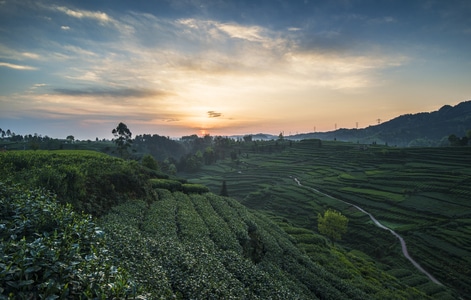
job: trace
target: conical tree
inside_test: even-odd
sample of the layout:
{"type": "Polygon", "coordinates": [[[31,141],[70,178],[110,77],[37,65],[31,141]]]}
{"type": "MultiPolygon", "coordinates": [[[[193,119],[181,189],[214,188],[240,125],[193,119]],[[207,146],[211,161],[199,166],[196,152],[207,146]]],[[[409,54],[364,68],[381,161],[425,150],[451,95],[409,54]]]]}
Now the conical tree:
{"type": "Polygon", "coordinates": [[[228,193],[226,183],[225,179],[224,181],[223,179],[222,186],[220,193],[220,196],[228,197],[229,196],[228,193]]]}

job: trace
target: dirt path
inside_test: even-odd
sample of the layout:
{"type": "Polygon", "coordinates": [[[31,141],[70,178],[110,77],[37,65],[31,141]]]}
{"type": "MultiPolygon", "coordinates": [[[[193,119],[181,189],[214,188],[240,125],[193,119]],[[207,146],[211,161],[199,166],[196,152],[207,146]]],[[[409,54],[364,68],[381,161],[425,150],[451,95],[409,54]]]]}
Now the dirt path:
{"type": "MultiPolygon", "coordinates": [[[[424,274],[433,282],[439,285],[444,285],[429,273],[418,263],[410,256],[408,252],[406,243],[404,239],[398,234],[393,230],[385,226],[378,221],[373,215],[362,208],[354,204],[347,202],[324,193],[316,189],[310,187],[306,187],[314,192],[330,198],[345,203],[354,207],[363,213],[367,214],[374,223],[374,224],[380,228],[388,231],[392,234],[399,239],[404,257],[406,257],[414,266],[416,268],[424,274]]],[[[296,178],[292,177],[293,179],[299,186],[303,186],[300,181],[296,178]]]]}

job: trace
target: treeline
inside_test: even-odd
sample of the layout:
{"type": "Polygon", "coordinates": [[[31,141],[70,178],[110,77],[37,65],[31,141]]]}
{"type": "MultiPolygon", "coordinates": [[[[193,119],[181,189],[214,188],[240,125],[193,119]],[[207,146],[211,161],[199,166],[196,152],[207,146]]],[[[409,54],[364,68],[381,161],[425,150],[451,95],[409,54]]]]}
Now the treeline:
{"type": "Polygon", "coordinates": [[[156,134],[142,134],[131,138],[131,132],[125,124],[121,123],[114,131],[115,138],[111,140],[92,140],[82,141],[76,140],[74,136],[69,135],[64,139],[51,138],[37,134],[17,135],[10,130],[4,131],[0,128],[0,133],[2,137],[1,150],[92,150],[102,152],[110,155],[137,161],[141,161],[150,155],[155,161],[154,169],[169,174],[175,174],[179,172],[196,172],[204,165],[210,165],[227,158],[237,163],[242,155],[249,155],[248,152],[257,153],[272,153],[284,150],[287,145],[291,146],[292,141],[285,140],[281,133],[277,140],[265,141],[254,141],[252,135],[247,135],[237,139],[227,137],[206,135],[200,138],[195,134],[182,137],[178,140],[156,134]],[[120,125],[128,131],[128,136],[122,138],[118,131],[120,125]],[[125,146],[119,144],[119,139],[123,139],[125,146]]]}
{"type": "Polygon", "coordinates": [[[179,171],[194,172],[198,171],[203,165],[211,165],[225,159],[230,158],[236,165],[240,164],[240,158],[249,156],[249,153],[263,153],[268,154],[283,151],[287,147],[291,147],[293,142],[285,139],[281,136],[277,140],[263,141],[253,141],[251,135],[247,135],[240,139],[234,139],[227,137],[218,136],[212,137],[207,135],[202,138],[194,136],[183,137],[182,141],[189,151],[186,155],[181,157],[177,165],[179,171]]]}
{"type": "Polygon", "coordinates": [[[462,137],[461,138],[454,134],[449,135],[448,140],[451,146],[466,146],[470,144],[471,138],[471,130],[467,130],[466,133],[466,135],[462,137]]]}

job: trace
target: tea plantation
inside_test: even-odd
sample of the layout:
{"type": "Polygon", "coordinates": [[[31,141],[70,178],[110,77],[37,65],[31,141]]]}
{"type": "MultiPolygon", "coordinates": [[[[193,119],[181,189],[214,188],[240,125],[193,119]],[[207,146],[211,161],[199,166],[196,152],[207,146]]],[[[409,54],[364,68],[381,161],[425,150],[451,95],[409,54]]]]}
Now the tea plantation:
{"type": "MultiPolygon", "coordinates": [[[[246,160],[237,162],[229,160],[208,167],[202,179],[195,177],[192,183],[147,169],[135,161],[127,161],[90,151],[15,151],[0,153],[1,206],[0,299],[67,298],[194,299],[455,299],[459,297],[444,279],[445,286],[430,284],[427,278],[401,260],[393,237],[372,226],[362,214],[343,204],[314,195],[312,191],[295,185],[292,177],[297,177],[306,185],[316,186],[320,182],[324,190],[353,196],[373,194],[366,186],[358,184],[357,173],[345,170],[347,163],[331,169],[326,159],[313,155],[310,143],[296,143],[282,151],[270,154],[251,152],[246,160]],[[315,232],[316,213],[328,207],[344,211],[352,223],[343,242],[333,246],[315,232]],[[222,178],[227,180],[229,193],[236,198],[224,197],[208,192],[201,182],[213,189],[219,188],[222,178]],[[352,181],[361,192],[341,189],[349,186],[341,183],[352,181]],[[392,268],[390,263],[398,263],[399,267],[392,268]],[[316,167],[314,161],[324,163],[316,167]]],[[[435,223],[440,210],[427,218],[419,219],[420,210],[413,215],[399,214],[401,206],[394,205],[392,214],[411,221],[395,227],[403,232],[414,232],[418,224],[430,229],[430,222],[439,228],[442,223],[435,223]]],[[[456,227],[446,227],[447,232],[461,231],[461,235],[448,240],[457,247],[454,251],[463,251],[460,243],[466,243],[466,228],[460,229],[467,216],[463,213],[454,220],[456,227]]],[[[380,176],[372,163],[362,176],[380,176]]],[[[385,207],[391,190],[379,189],[385,207]]],[[[321,150],[333,154],[344,149],[321,150]]],[[[432,231],[423,231],[441,241],[432,231]]],[[[422,246],[414,254],[429,248],[422,246]]],[[[397,198],[392,203],[406,202],[397,198]]]]}
{"type": "MultiPolygon", "coordinates": [[[[341,211],[350,219],[348,232],[338,244],[353,254],[360,250],[379,267],[405,284],[412,286],[438,299],[442,299],[444,286],[459,292],[464,299],[470,294],[471,280],[471,208],[469,200],[471,195],[471,147],[421,148],[399,148],[379,146],[366,146],[348,143],[305,140],[298,142],[281,141],[242,143],[236,146],[239,154],[237,160],[223,160],[213,165],[204,166],[199,173],[181,175],[192,181],[207,185],[216,194],[221,188],[221,182],[225,179],[229,194],[247,207],[267,215],[295,239],[299,248],[303,249],[314,261],[321,259],[329,264],[333,261],[319,255],[317,239],[317,214],[331,208],[341,211]],[[406,240],[410,255],[445,286],[436,285],[416,270],[410,262],[403,257],[399,241],[387,231],[376,227],[368,216],[351,206],[320,193],[312,192],[311,187],[337,198],[359,206],[371,213],[383,224],[398,232],[406,240]],[[293,178],[297,179],[304,185],[299,187],[293,178]]],[[[365,276],[371,278],[366,271],[365,276]]]]}

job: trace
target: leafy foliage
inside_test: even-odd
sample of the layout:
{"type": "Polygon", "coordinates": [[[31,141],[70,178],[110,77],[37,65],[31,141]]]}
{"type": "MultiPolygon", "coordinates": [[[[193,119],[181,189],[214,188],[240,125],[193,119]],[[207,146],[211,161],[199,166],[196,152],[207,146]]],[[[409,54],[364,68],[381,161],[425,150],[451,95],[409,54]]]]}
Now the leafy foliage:
{"type": "Polygon", "coordinates": [[[149,181],[154,189],[163,189],[168,190],[173,192],[180,191],[189,194],[196,193],[200,194],[209,192],[209,189],[205,186],[200,184],[184,183],[178,180],[172,179],[168,179],[154,178],[149,180],[149,181]]]}
{"type": "Polygon", "coordinates": [[[160,169],[158,163],[150,154],[147,154],[143,156],[142,161],[142,165],[152,170],[158,171],[160,169]]]}
{"type": "Polygon", "coordinates": [[[318,228],[320,233],[324,234],[334,243],[335,240],[340,240],[342,235],[347,231],[348,218],[343,215],[339,212],[332,209],[328,209],[324,214],[325,215],[318,214],[318,228]]]}
{"type": "Polygon", "coordinates": [[[0,181],[0,294],[2,298],[29,299],[50,299],[65,298],[86,299],[95,298],[100,299],[136,297],[138,290],[128,275],[124,270],[113,265],[113,260],[104,244],[104,232],[92,222],[90,216],[81,214],[75,213],[70,205],[63,206],[58,204],[54,196],[42,190],[28,190],[0,181]]]}
{"type": "Polygon", "coordinates": [[[121,122],[120,122],[116,128],[112,130],[112,134],[116,137],[115,142],[116,144],[121,157],[125,157],[124,156],[129,153],[127,152],[129,147],[131,147],[132,141],[132,134],[127,125],[121,122]]]}
{"type": "Polygon", "coordinates": [[[35,187],[42,187],[54,192],[62,203],[71,203],[77,210],[96,215],[100,215],[106,212],[113,206],[129,198],[146,197],[149,190],[147,179],[153,174],[134,161],[128,161],[91,151],[7,151],[0,154],[0,179],[12,178],[16,182],[35,187]]]}

